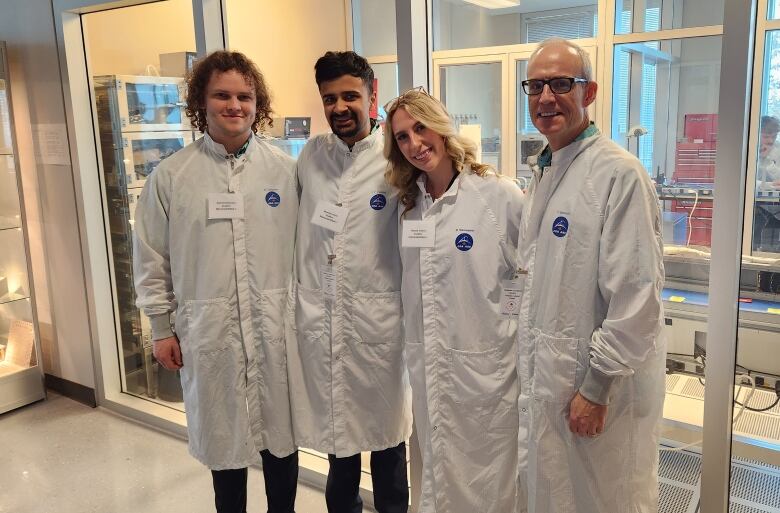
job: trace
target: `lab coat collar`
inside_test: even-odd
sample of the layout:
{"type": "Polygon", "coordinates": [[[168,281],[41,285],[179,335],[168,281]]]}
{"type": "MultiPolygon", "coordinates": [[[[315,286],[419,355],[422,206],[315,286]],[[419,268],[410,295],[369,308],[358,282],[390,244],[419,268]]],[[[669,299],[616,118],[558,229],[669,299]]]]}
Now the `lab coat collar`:
{"type": "Polygon", "coordinates": [[[464,172],[458,172],[455,177],[455,179],[451,186],[447,189],[441,197],[434,201],[428,209],[424,208],[423,200],[427,193],[425,185],[426,181],[426,174],[421,172],[416,181],[420,193],[418,204],[421,205],[423,212],[426,212],[435,206],[441,204],[446,198],[453,197],[453,202],[460,188],[461,179],[464,172]]]}
{"type": "MultiPolygon", "coordinates": [[[[577,156],[602,136],[600,135],[593,136],[576,140],[563,148],[552,153],[552,161],[550,166],[546,168],[544,175],[553,174],[558,175],[566,171],[577,156]]],[[[540,180],[542,176],[541,171],[538,165],[534,165],[532,168],[537,180],[540,180]]]]}
{"type": "Polygon", "coordinates": [[[380,144],[384,136],[384,129],[380,128],[371,133],[366,137],[356,142],[350,150],[347,144],[337,136],[331,133],[330,136],[339,150],[352,153],[354,154],[359,153],[377,144],[380,144]]]}
{"type": "MultiPolygon", "coordinates": [[[[206,147],[210,152],[223,159],[229,158],[230,154],[222,144],[218,143],[211,138],[207,131],[203,135],[206,147]]],[[[250,136],[246,150],[241,156],[237,157],[239,160],[246,156],[247,160],[257,146],[257,143],[253,134],[250,136]]]]}

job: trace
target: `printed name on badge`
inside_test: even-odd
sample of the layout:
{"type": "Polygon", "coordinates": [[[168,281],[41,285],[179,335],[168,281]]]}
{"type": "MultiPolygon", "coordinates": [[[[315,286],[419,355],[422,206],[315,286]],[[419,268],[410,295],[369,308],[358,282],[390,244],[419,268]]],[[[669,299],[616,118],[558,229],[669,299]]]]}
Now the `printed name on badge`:
{"type": "Polygon", "coordinates": [[[426,220],[404,220],[402,224],[402,247],[407,247],[412,248],[416,247],[421,248],[430,248],[434,247],[435,241],[435,220],[433,218],[426,220]]]}
{"type": "Polygon", "coordinates": [[[502,293],[500,299],[500,304],[501,314],[506,317],[516,316],[519,312],[523,292],[525,277],[521,276],[512,280],[502,280],[502,293]]]}
{"type": "Polygon", "coordinates": [[[341,233],[343,229],[349,213],[348,209],[331,204],[322,200],[318,201],[313,215],[311,219],[311,223],[337,233],[341,233]]]}
{"type": "Polygon", "coordinates": [[[244,207],[243,196],[235,193],[210,193],[207,198],[208,204],[208,217],[210,220],[217,219],[243,219],[244,215],[244,207]]]}

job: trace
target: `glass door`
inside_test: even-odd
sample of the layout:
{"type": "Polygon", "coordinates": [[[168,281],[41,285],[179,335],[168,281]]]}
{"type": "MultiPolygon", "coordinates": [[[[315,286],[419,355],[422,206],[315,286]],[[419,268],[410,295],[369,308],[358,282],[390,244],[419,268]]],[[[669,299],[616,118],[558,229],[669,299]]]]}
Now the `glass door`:
{"type": "Polygon", "coordinates": [[[185,0],[167,1],[94,12],[82,16],[89,82],[93,100],[95,138],[98,144],[101,185],[106,223],[106,241],[109,250],[111,285],[113,292],[121,392],[183,411],[182,393],[178,373],[164,369],[152,356],[151,328],[148,319],[136,307],[132,263],[132,242],[135,206],[146,179],[161,161],[193,141],[194,136],[184,110],[186,93],[184,76],[192,65],[196,50],[192,3],[185,0]],[[161,35],[151,40],[144,35],[150,32],[161,35]]]}
{"type": "Polygon", "coordinates": [[[451,58],[434,58],[433,95],[444,103],[460,133],[474,141],[478,147],[478,161],[491,165],[504,174],[515,176],[505,135],[509,133],[508,96],[508,58],[506,54],[451,58]]]}

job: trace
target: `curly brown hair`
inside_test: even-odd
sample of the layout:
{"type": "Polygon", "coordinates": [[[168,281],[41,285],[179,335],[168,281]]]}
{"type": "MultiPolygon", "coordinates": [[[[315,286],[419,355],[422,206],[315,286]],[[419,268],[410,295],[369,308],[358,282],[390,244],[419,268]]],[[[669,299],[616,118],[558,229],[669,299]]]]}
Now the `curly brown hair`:
{"type": "Polygon", "coordinates": [[[272,123],[271,95],[263,75],[252,61],[240,52],[217,50],[197,62],[186,78],[187,84],[186,113],[193,125],[203,132],[207,130],[206,103],[206,92],[209,81],[215,71],[221,73],[234,70],[244,76],[248,83],[254,87],[256,99],[256,116],[251,128],[253,132],[257,132],[258,128],[271,127],[272,123]]]}

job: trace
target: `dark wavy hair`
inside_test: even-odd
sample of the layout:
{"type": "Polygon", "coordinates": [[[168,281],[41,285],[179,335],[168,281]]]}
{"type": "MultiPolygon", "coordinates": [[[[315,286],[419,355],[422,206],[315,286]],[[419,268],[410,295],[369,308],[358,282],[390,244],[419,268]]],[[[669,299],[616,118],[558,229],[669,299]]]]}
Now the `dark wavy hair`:
{"type": "Polygon", "coordinates": [[[198,128],[201,132],[205,132],[207,127],[206,106],[206,94],[209,81],[214,71],[222,73],[233,70],[241,74],[254,89],[256,98],[256,116],[251,128],[253,132],[257,132],[258,128],[272,126],[271,96],[264,77],[255,64],[240,52],[226,51],[219,50],[212,53],[202,59],[198,60],[186,79],[187,83],[186,114],[190,118],[192,125],[198,128]]]}
{"type": "Polygon", "coordinates": [[[354,77],[360,78],[367,87],[369,94],[373,93],[374,72],[367,60],[363,57],[352,51],[337,52],[329,51],[319,58],[315,64],[315,78],[318,88],[324,82],[334,80],[345,75],[350,75],[354,77]]]}

